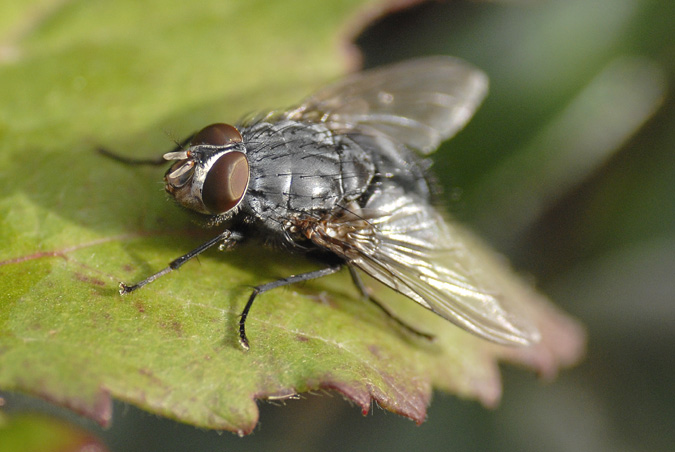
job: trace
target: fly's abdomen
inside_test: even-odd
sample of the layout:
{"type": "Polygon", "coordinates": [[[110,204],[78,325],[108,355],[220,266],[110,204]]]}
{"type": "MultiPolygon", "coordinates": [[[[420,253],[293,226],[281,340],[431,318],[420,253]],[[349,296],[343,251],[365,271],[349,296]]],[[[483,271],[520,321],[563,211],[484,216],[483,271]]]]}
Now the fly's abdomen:
{"type": "Polygon", "coordinates": [[[285,120],[274,123],[261,122],[242,128],[251,173],[246,203],[254,214],[265,219],[282,221],[296,215],[325,213],[330,211],[338,205],[355,199],[365,192],[375,173],[375,167],[370,157],[360,146],[344,135],[335,134],[323,124],[308,124],[285,120]]]}

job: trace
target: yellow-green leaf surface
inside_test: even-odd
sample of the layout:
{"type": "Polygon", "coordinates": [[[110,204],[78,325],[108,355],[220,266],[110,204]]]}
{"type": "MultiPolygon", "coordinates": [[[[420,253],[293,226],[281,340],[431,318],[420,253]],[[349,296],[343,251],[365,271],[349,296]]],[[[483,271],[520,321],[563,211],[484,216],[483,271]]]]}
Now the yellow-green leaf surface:
{"type": "MultiPolygon", "coordinates": [[[[111,419],[111,396],[187,423],[245,433],[254,429],[258,415],[256,399],[285,397],[318,389],[337,390],[367,411],[373,400],[388,409],[423,422],[433,386],[494,405],[501,391],[497,361],[504,358],[523,363],[548,376],[577,359],[583,345],[578,326],[516,280],[504,282],[520,292],[545,335],[541,344],[526,349],[505,349],[477,339],[381,287],[376,293],[403,317],[438,337],[432,344],[401,332],[375,307],[360,300],[346,273],[264,294],[256,303],[247,326],[252,349],[245,353],[237,343],[236,322],[252,286],[317,267],[305,259],[251,245],[225,253],[212,251],[138,292],[121,298],[116,283],[141,279],[218,233],[201,227],[165,198],[161,184],[162,168],[127,168],[94,152],[99,144],[136,157],[154,157],[172,147],[172,142],[211,122],[233,122],[250,111],[286,106],[349,69],[347,33],[383,4],[372,1],[277,1],[243,0],[190,2],[168,1],[69,2],[65,1],[4,2],[0,8],[0,350],[0,388],[34,394],[81,412],[103,424],[111,419]]],[[[501,265],[477,243],[476,252],[501,265]]]]}
{"type": "Polygon", "coordinates": [[[108,450],[102,442],[93,435],[64,421],[43,415],[26,414],[14,416],[0,416],[0,451],[17,452],[107,452],[108,450]]]}

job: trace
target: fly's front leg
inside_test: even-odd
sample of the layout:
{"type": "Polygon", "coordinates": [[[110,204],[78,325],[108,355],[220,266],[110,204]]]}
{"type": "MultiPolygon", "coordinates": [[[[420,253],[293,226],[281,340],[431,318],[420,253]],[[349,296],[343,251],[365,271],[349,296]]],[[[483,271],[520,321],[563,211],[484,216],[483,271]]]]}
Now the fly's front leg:
{"type": "Polygon", "coordinates": [[[214,238],[206,242],[195,249],[176,259],[170,262],[168,266],[156,273],[133,285],[128,285],[122,282],[120,284],[120,294],[123,295],[136,290],[152,282],[168,273],[181,267],[184,263],[197,256],[221,241],[220,249],[230,249],[238,242],[242,240],[243,236],[239,233],[227,230],[214,238]]]}

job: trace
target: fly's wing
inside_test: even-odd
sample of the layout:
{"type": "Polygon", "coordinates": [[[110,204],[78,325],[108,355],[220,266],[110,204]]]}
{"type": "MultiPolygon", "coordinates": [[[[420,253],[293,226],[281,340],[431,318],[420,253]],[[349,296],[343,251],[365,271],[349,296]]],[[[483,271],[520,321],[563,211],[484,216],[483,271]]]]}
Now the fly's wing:
{"type": "Polygon", "coordinates": [[[308,236],[318,245],[331,250],[376,279],[464,329],[494,342],[510,345],[526,345],[537,342],[540,336],[538,330],[527,321],[520,308],[526,290],[521,290],[508,268],[466,231],[448,224],[428,203],[392,184],[375,194],[364,209],[350,208],[315,227],[308,236]]]}
{"type": "Polygon", "coordinates": [[[434,151],[441,142],[451,137],[466,124],[482,101],[487,92],[488,80],[484,73],[458,58],[437,56],[415,59],[388,66],[354,74],[317,92],[298,107],[285,114],[290,119],[330,123],[334,127],[352,128],[357,126],[361,132],[372,129],[425,154],[434,151]]]}
{"type": "MultiPolygon", "coordinates": [[[[513,275],[465,231],[446,223],[428,202],[393,181],[381,180],[363,208],[353,202],[319,221],[301,222],[297,225],[315,244],[331,251],[376,279],[464,329],[495,342],[505,344],[529,344],[539,340],[539,333],[520,312],[519,305],[524,292],[513,284],[513,275]]],[[[431,152],[465,125],[481,102],[487,91],[487,78],[482,72],[463,61],[448,57],[432,57],[414,60],[355,74],[316,93],[295,109],[284,114],[287,119],[327,123],[331,129],[346,133],[350,131],[388,138],[389,142],[402,144],[426,154],[431,152]]]]}

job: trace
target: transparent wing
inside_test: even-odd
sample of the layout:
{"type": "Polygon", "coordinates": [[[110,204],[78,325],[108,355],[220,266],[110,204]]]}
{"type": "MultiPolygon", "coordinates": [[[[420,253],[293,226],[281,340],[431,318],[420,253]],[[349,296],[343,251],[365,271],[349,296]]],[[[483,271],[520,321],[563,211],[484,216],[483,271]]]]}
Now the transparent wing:
{"type": "Polygon", "coordinates": [[[458,58],[437,56],[410,60],[400,63],[354,74],[319,91],[304,101],[299,107],[286,113],[287,118],[331,123],[348,129],[358,127],[361,131],[371,129],[384,134],[423,153],[429,153],[435,150],[441,142],[452,136],[466,124],[482,101],[487,92],[488,80],[484,73],[458,58]]]}
{"type": "Polygon", "coordinates": [[[392,185],[373,196],[364,210],[352,210],[323,225],[311,238],[319,245],[328,248],[376,279],[457,325],[477,335],[501,344],[525,345],[537,342],[540,338],[538,330],[525,319],[521,305],[528,292],[513,273],[467,231],[447,223],[430,205],[392,185]]]}

